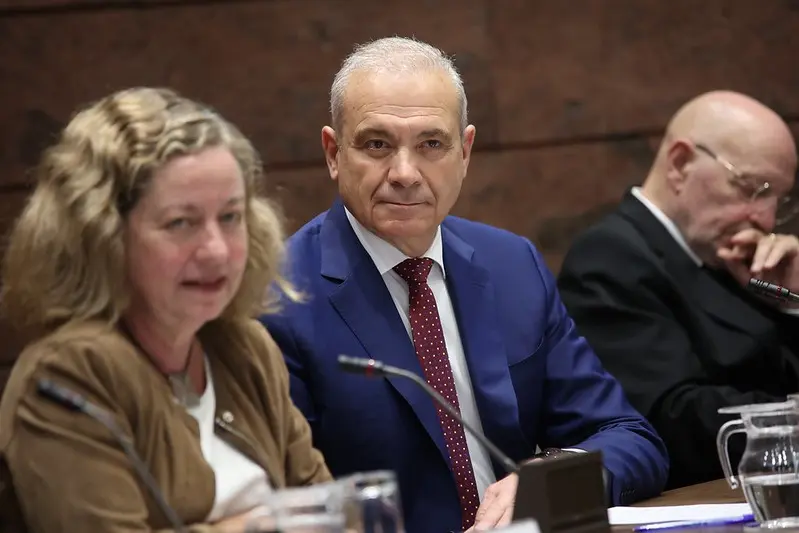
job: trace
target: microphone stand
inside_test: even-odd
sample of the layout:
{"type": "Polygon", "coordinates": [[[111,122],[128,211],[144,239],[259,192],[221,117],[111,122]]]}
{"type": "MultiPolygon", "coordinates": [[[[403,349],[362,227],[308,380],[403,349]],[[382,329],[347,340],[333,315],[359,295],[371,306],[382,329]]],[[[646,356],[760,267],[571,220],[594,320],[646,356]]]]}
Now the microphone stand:
{"type": "Polygon", "coordinates": [[[390,366],[376,360],[356,358],[344,355],[339,355],[338,360],[340,368],[352,373],[364,374],[368,377],[375,376],[395,376],[411,380],[424,390],[440,406],[454,418],[488,450],[494,458],[500,462],[508,473],[518,473],[519,469],[517,464],[501,451],[480,432],[464,420],[458,411],[440,394],[422,378],[413,372],[399,368],[390,366]]]}
{"type": "Polygon", "coordinates": [[[85,414],[97,421],[107,428],[119,444],[125,454],[131,462],[137,474],[177,533],[187,533],[185,526],[175,511],[167,502],[156,481],[134,448],[130,439],[121,429],[109,412],[90,402],[84,397],[47,379],[40,379],[37,384],[37,390],[39,394],[65,408],[85,414]]]}

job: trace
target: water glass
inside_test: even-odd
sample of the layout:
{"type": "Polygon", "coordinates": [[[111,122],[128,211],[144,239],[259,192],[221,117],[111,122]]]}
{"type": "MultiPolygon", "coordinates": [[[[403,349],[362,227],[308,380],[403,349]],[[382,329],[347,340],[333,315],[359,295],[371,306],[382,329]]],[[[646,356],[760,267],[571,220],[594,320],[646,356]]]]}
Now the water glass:
{"type": "Polygon", "coordinates": [[[247,533],[345,533],[344,501],[345,495],[344,486],[339,483],[332,482],[306,487],[286,488],[274,492],[261,510],[253,516],[247,527],[247,533]]]}
{"type": "Polygon", "coordinates": [[[347,518],[347,531],[361,533],[404,533],[404,524],[398,485],[395,474],[390,471],[375,471],[353,474],[340,480],[345,492],[345,514],[347,518]]]}

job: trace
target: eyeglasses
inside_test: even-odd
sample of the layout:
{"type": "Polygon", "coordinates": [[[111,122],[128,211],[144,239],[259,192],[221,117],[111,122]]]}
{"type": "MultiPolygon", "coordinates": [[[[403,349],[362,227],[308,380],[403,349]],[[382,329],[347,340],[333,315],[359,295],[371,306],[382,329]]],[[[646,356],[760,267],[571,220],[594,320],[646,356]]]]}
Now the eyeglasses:
{"type": "MultiPolygon", "coordinates": [[[[770,183],[766,181],[757,182],[746,176],[740,170],[727,160],[717,154],[703,144],[695,143],[695,148],[713,159],[722,166],[729,171],[732,176],[731,182],[746,196],[748,201],[752,203],[762,198],[768,198],[772,196],[772,191],[770,183]]],[[[790,196],[785,196],[777,199],[776,225],[784,224],[794,218],[799,212],[799,201],[790,196]]]]}

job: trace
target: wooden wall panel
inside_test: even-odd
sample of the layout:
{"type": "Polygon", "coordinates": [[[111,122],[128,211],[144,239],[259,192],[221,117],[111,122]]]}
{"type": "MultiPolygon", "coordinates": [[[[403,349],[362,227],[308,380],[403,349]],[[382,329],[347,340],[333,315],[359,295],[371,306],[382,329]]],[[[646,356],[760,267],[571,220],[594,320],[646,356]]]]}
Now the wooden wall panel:
{"type": "MultiPolygon", "coordinates": [[[[612,209],[626,188],[643,180],[665,123],[684,101],[709,89],[730,88],[751,93],[793,120],[795,134],[799,132],[799,73],[792,61],[799,44],[799,0],[746,1],[742,0],[615,0],[612,6],[605,0],[434,0],[372,2],[365,0],[0,0],[0,230],[14,214],[25,194],[17,191],[42,150],[76,107],[125,86],[165,85],[212,104],[250,136],[267,161],[267,189],[281,200],[291,232],[328,206],[336,193],[322,159],[318,130],[328,121],[328,90],[334,73],[354,43],[389,35],[415,35],[453,54],[464,76],[470,103],[470,119],[478,128],[475,158],[454,213],[521,233],[536,242],[555,272],[574,235],[612,209]]],[[[0,323],[0,357],[16,352],[19,339],[0,323]]],[[[788,229],[799,232],[799,221],[788,229]]]]}
{"type": "Polygon", "coordinates": [[[647,138],[621,142],[595,143],[559,146],[530,150],[515,150],[475,154],[455,214],[507,229],[531,239],[542,252],[551,268],[558,269],[564,253],[575,234],[614,207],[628,187],[641,183],[649,169],[654,153],[647,138]]]}
{"type": "MultiPolygon", "coordinates": [[[[20,334],[11,327],[4,318],[0,317],[0,395],[5,383],[7,375],[14,361],[21,350],[25,341],[20,334]]],[[[24,191],[7,192],[0,194],[0,233],[2,237],[0,241],[0,257],[4,255],[7,239],[7,235],[13,222],[21,211],[28,193],[24,191]]]]}
{"type": "Polygon", "coordinates": [[[125,7],[138,9],[155,8],[173,5],[193,5],[212,2],[222,3],[245,2],[253,0],[0,0],[0,16],[4,12],[15,15],[33,13],[39,14],[45,12],[49,13],[93,9],[117,9],[125,7]]]}
{"type": "Polygon", "coordinates": [[[795,51],[799,49],[799,3],[794,0],[759,2],[728,0],[676,0],[671,2],[631,0],[576,0],[568,2],[515,0],[503,0],[501,9],[489,9],[489,30],[492,46],[492,74],[496,87],[500,142],[505,143],[537,142],[601,136],[629,132],[657,132],[684,101],[700,93],[719,88],[736,89],[756,96],[786,115],[799,116],[799,69],[795,68],[795,51]]]}
{"type": "Polygon", "coordinates": [[[0,18],[3,49],[16,51],[0,55],[0,101],[9,103],[0,106],[0,164],[5,171],[0,180],[19,182],[23,177],[23,169],[33,163],[41,147],[77,106],[130,85],[167,85],[214,105],[254,140],[269,165],[295,165],[306,161],[322,162],[319,131],[328,121],[328,90],[336,70],[355,42],[391,34],[412,34],[435,43],[458,57],[473,101],[471,118],[481,125],[481,137],[488,143],[496,130],[484,28],[482,3],[441,0],[433,8],[421,10],[414,2],[379,3],[360,1],[311,2],[296,0],[163,7],[158,9],[90,11],[56,15],[0,18]]]}
{"type": "Polygon", "coordinates": [[[323,164],[300,169],[278,170],[267,173],[265,191],[268,196],[277,199],[284,213],[286,220],[286,228],[288,233],[293,233],[312,218],[329,207],[335,199],[337,192],[337,184],[330,179],[327,167],[323,164]]]}

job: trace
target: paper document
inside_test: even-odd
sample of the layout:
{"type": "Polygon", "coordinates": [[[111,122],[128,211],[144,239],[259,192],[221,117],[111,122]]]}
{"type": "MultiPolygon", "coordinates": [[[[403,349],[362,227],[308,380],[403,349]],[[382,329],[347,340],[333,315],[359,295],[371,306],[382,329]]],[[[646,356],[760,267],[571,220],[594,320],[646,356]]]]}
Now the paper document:
{"type": "Polygon", "coordinates": [[[492,532],[499,533],[541,533],[537,520],[531,519],[524,519],[496,529],[491,529],[492,532]]]}
{"type": "Polygon", "coordinates": [[[652,523],[687,520],[699,520],[732,518],[747,514],[752,512],[748,503],[736,503],[734,504],[707,504],[685,505],[653,507],[613,507],[608,509],[608,518],[611,525],[648,524],[652,523]]]}
{"type": "Polygon", "coordinates": [[[521,521],[515,522],[507,526],[498,529],[492,530],[498,533],[540,533],[540,529],[537,521],[532,519],[526,519],[521,521]]]}

